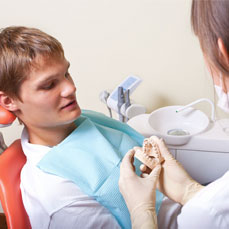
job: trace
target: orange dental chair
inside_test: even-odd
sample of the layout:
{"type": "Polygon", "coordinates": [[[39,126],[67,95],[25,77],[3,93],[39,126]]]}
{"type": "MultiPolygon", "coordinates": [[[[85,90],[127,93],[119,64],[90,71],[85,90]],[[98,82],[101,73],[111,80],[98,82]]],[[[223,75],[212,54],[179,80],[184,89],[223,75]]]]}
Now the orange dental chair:
{"type": "MultiPolygon", "coordinates": [[[[20,173],[22,168],[26,161],[26,158],[22,150],[20,140],[18,139],[11,144],[0,156],[0,200],[6,217],[7,227],[10,229],[27,229],[31,228],[29,218],[25,210],[22,200],[21,192],[20,187],[20,173]]],[[[0,127],[3,127],[9,125],[14,121],[16,117],[11,113],[0,106],[0,127]]]]}

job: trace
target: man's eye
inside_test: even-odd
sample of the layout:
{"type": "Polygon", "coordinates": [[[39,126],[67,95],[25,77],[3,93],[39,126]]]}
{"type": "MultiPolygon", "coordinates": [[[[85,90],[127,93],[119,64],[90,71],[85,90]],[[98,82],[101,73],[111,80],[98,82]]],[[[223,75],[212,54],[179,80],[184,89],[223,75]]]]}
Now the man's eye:
{"type": "Polygon", "coordinates": [[[42,86],[43,91],[44,90],[47,90],[52,89],[55,85],[55,83],[53,82],[51,83],[50,83],[46,85],[42,86]]]}

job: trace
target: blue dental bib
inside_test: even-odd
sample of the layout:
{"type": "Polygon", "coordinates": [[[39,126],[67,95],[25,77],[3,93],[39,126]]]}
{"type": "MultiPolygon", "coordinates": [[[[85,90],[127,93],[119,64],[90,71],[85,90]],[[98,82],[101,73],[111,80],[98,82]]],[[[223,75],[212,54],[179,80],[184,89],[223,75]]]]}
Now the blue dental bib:
{"type": "MultiPolygon", "coordinates": [[[[84,110],[81,115],[76,121],[77,128],[66,138],[59,144],[51,149],[41,160],[37,165],[41,169],[46,172],[71,180],[86,194],[93,197],[96,200],[102,205],[106,207],[116,219],[122,228],[131,228],[130,216],[124,200],[120,192],[119,191],[118,182],[120,174],[120,163],[126,152],[136,146],[141,146],[145,138],[127,125],[104,115],[93,111],[84,110]]],[[[164,195],[158,191],[156,193],[156,211],[158,212],[164,195]]],[[[140,173],[139,169],[140,162],[136,160],[135,163],[138,175],[140,173]]]]}

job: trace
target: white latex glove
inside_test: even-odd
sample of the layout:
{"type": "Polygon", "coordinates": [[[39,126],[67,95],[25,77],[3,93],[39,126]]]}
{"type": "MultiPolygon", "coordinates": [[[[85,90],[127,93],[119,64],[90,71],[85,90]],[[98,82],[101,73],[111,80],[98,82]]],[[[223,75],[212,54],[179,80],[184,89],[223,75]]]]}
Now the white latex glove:
{"type": "Polygon", "coordinates": [[[119,185],[120,191],[124,198],[130,213],[132,225],[133,229],[153,228],[157,228],[157,218],[155,210],[156,188],[156,184],[158,180],[161,168],[160,164],[145,178],[140,177],[136,175],[135,170],[133,163],[134,150],[130,150],[125,156],[122,161],[120,169],[120,174],[119,185]]]}
{"type": "MultiPolygon", "coordinates": [[[[160,151],[162,155],[165,160],[162,164],[162,170],[160,174],[159,181],[157,185],[157,187],[163,194],[167,196],[171,199],[183,205],[188,201],[198,192],[204,187],[194,180],[192,178],[185,170],[181,164],[176,160],[174,158],[170,152],[169,151],[163,140],[158,138],[154,136],[154,141],[158,144],[160,151]]],[[[145,169],[144,167],[140,167],[140,168],[143,172],[145,169]]],[[[142,176],[147,177],[145,174],[142,176]]],[[[135,147],[136,151],[137,147],[135,147]]]]}

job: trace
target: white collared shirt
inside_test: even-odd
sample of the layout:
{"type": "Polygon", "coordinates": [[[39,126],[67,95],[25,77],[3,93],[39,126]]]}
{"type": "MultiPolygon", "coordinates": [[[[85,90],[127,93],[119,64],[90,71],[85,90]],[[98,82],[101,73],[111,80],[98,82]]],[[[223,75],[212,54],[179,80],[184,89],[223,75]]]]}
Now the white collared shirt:
{"type": "Polygon", "coordinates": [[[86,195],[71,181],[51,174],[46,173],[39,169],[36,165],[50,149],[50,147],[28,143],[28,135],[26,129],[24,128],[21,139],[22,147],[27,159],[26,163],[22,169],[21,174],[21,182],[20,186],[22,194],[23,203],[28,214],[32,228],[41,229],[51,228],[52,229],[57,229],[86,228],[106,228],[113,229],[120,228],[117,222],[107,209],[90,197],[86,195]]]}

